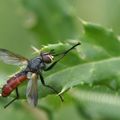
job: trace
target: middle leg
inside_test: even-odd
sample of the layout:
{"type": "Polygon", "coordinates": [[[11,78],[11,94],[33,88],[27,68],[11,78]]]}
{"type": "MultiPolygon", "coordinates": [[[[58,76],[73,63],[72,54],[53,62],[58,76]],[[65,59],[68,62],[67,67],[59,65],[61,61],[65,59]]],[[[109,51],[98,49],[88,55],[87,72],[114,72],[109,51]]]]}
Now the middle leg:
{"type": "MultiPolygon", "coordinates": [[[[57,90],[52,87],[53,86],[47,85],[46,84],[43,77],[41,73],[39,73],[41,82],[42,82],[43,86],[47,87],[51,89],[57,94],[58,94],[57,90]]],[[[62,102],[64,101],[63,97],[60,95],[59,96],[62,102]]]]}

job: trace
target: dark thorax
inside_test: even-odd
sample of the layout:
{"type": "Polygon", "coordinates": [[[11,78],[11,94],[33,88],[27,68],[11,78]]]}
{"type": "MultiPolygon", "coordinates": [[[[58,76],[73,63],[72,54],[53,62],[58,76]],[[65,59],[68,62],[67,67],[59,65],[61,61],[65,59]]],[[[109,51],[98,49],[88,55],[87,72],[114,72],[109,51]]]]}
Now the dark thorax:
{"type": "Polygon", "coordinates": [[[46,66],[45,64],[40,57],[36,57],[36,58],[31,59],[28,64],[27,68],[29,72],[37,73],[38,72],[44,69],[46,66]]]}

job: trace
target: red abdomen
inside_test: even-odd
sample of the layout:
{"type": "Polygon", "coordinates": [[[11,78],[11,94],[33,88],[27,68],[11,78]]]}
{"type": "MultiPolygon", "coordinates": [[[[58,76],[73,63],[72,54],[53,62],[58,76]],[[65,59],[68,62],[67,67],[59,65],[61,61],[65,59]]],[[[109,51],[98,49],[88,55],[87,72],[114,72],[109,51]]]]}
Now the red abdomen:
{"type": "Polygon", "coordinates": [[[17,74],[13,77],[8,80],[7,82],[8,83],[4,85],[2,89],[2,96],[4,97],[8,97],[6,96],[10,95],[11,92],[24,81],[27,80],[27,76],[24,72],[24,75],[23,73],[19,73],[17,74]]]}

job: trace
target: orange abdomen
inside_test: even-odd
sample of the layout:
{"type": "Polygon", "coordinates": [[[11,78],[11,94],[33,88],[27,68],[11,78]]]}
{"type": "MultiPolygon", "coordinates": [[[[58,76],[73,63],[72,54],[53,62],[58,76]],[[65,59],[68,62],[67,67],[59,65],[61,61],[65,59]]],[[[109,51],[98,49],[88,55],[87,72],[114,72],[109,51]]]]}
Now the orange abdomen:
{"type": "Polygon", "coordinates": [[[8,80],[7,82],[8,83],[4,85],[2,89],[2,96],[5,97],[9,96],[12,91],[24,81],[28,79],[26,74],[18,74],[8,80]]]}

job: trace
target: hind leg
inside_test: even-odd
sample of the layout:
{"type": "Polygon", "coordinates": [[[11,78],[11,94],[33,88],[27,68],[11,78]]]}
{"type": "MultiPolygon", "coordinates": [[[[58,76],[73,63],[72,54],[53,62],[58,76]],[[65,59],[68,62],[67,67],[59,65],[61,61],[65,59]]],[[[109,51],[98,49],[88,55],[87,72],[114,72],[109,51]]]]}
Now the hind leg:
{"type": "Polygon", "coordinates": [[[4,108],[6,108],[16,100],[19,99],[19,95],[18,88],[15,89],[16,93],[16,97],[4,106],[4,108]]]}

